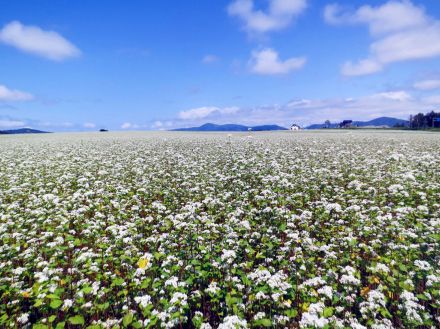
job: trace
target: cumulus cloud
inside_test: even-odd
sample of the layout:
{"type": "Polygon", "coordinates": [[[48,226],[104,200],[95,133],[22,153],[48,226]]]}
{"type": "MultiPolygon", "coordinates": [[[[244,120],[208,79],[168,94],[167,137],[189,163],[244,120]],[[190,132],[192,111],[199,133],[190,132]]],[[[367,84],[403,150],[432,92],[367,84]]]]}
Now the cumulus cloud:
{"type": "Polygon", "coordinates": [[[218,56],[210,54],[206,55],[202,58],[202,63],[205,64],[211,64],[219,61],[221,59],[218,56]]]}
{"type": "Polygon", "coordinates": [[[244,23],[244,28],[249,32],[261,33],[280,30],[290,25],[296,17],[303,13],[307,6],[307,0],[269,0],[269,6],[265,11],[255,8],[253,0],[235,0],[227,8],[229,15],[237,17],[244,23]]]}
{"type": "Polygon", "coordinates": [[[0,85],[0,101],[28,101],[34,99],[33,95],[26,92],[23,92],[18,90],[14,90],[10,89],[3,85],[0,85]]]}
{"type": "Polygon", "coordinates": [[[159,128],[163,127],[163,122],[158,120],[154,122],[152,126],[154,128],[159,128]]]}
{"type": "Polygon", "coordinates": [[[81,54],[80,50],[74,45],[56,32],[52,31],[44,30],[36,26],[26,26],[17,21],[13,21],[3,27],[0,31],[0,42],[14,47],[23,51],[41,56],[51,60],[60,61],[71,57],[75,57],[81,54]]]}
{"type": "Polygon", "coordinates": [[[339,122],[346,119],[359,120],[369,120],[383,116],[407,119],[410,115],[421,111],[425,112],[437,109],[440,102],[440,96],[434,96],[422,98],[418,98],[403,90],[396,90],[392,91],[386,91],[354,98],[305,99],[295,99],[281,105],[277,104],[265,106],[241,107],[233,107],[234,111],[222,111],[222,108],[214,107],[203,107],[181,112],[178,119],[174,120],[173,127],[184,127],[200,125],[207,122],[224,123],[239,123],[248,125],[271,124],[277,124],[287,127],[293,123],[305,126],[314,123],[323,123],[327,118],[333,122],[339,122]]]}
{"type": "Polygon", "coordinates": [[[132,124],[128,122],[124,122],[121,126],[121,129],[128,129],[133,128],[133,124],[132,124]]]}
{"type": "Polygon", "coordinates": [[[375,73],[380,71],[383,69],[383,65],[375,60],[369,59],[363,59],[365,60],[361,60],[356,63],[349,61],[343,64],[341,71],[341,73],[345,76],[356,76],[367,75],[375,73]]]}
{"type": "Polygon", "coordinates": [[[254,51],[249,62],[250,71],[256,74],[267,75],[274,75],[287,74],[293,71],[301,69],[306,63],[306,57],[300,57],[290,58],[283,61],[280,59],[278,54],[275,50],[268,48],[258,51],[254,51]]]}
{"type": "Polygon", "coordinates": [[[384,92],[375,94],[370,97],[374,98],[378,98],[387,99],[395,101],[401,101],[399,102],[409,101],[413,98],[412,97],[408,92],[404,91],[391,91],[389,92],[384,92]]]}
{"type": "Polygon", "coordinates": [[[415,89],[422,90],[431,90],[440,89],[440,80],[436,79],[433,79],[429,80],[424,80],[415,82],[413,86],[415,89]]]}
{"type": "Polygon", "coordinates": [[[423,102],[430,105],[435,105],[437,108],[440,104],[440,95],[433,95],[431,96],[430,96],[423,98],[423,102]]]}
{"type": "Polygon", "coordinates": [[[96,128],[96,124],[95,123],[87,122],[83,124],[84,128],[91,129],[96,128]]]}
{"type": "Polygon", "coordinates": [[[195,108],[179,112],[179,118],[185,120],[194,120],[201,119],[209,117],[211,117],[215,114],[217,115],[232,114],[237,112],[239,108],[237,107],[227,107],[223,108],[215,107],[211,107],[207,106],[209,107],[203,107],[195,108]]]}
{"type": "MultiPolygon", "coordinates": [[[[155,130],[166,130],[172,128],[174,124],[173,121],[169,120],[164,121],[158,120],[156,120],[148,127],[155,130]]],[[[147,129],[147,126],[146,127],[147,129]]]]}
{"type": "Polygon", "coordinates": [[[348,76],[357,76],[371,74],[381,71],[388,65],[395,62],[430,58],[440,56],[440,22],[427,15],[424,8],[414,5],[411,1],[405,0],[400,1],[392,0],[380,6],[365,5],[352,12],[337,4],[326,5],[324,12],[324,18],[327,23],[335,25],[345,25],[364,24],[368,26],[373,41],[370,45],[370,52],[367,58],[353,62],[348,60],[342,67],[342,74],[348,76]]]}
{"type": "Polygon", "coordinates": [[[17,120],[1,119],[0,120],[0,129],[10,129],[14,128],[23,127],[25,124],[25,122],[17,120]]]}

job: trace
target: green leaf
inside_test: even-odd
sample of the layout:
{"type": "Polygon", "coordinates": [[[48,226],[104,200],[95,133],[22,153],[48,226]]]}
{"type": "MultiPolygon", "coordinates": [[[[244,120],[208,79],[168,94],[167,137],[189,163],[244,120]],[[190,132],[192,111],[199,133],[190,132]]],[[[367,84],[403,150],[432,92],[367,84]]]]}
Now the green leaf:
{"type": "Polygon", "coordinates": [[[144,289],[148,287],[151,281],[151,280],[152,279],[148,278],[146,279],[145,279],[142,281],[141,288],[144,289]]]}
{"type": "Polygon", "coordinates": [[[81,290],[86,294],[90,294],[88,293],[92,292],[92,287],[88,286],[85,287],[81,290]]]}
{"type": "Polygon", "coordinates": [[[122,278],[118,278],[120,277],[116,278],[113,281],[113,285],[117,286],[121,286],[124,282],[124,279],[122,278]]]}
{"type": "Polygon", "coordinates": [[[34,329],[47,329],[48,327],[47,325],[43,324],[35,324],[31,327],[34,329]]]}
{"type": "Polygon", "coordinates": [[[136,321],[138,322],[135,322],[131,324],[133,328],[138,329],[143,327],[143,325],[140,321],[136,321]]]}
{"type": "Polygon", "coordinates": [[[68,320],[71,324],[78,325],[83,325],[85,323],[84,318],[84,317],[80,315],[76,315],[74,316],[69,318],[68,320]]]}
{"type": "Polygon", "coordinates": [[[426,301],[430,300],[429,299],[426,295],[422,294],[418,294],[416,295],[418,299],[426,301]]]}
{"type": "Polygon", "coordinates": [[[130,325],[132,323],[133,319],[133,314],[131,313],[126,314],[123,318],[123,323],[124,327],[126,327],[130,325]]]}
{"type": "Polygon", "coordinates": [[[5,312],[0,318],[0,324],[4,324],[8,318],[8,316],[5,312]]]}
{"type": "Polygon", "coordinates": [[[379,311],[383,317],[390,318],[392,317],[388,310],[383,308],[382,307],[379,311]]]}
{"type": "Polygon", "coordinates": [[[332,316],[334,312],[334,308],[332,307],[326,307],[323,312],[324,317],[327,318],[332,316]]]}
{"type": "Polygon", "coordinates": [[[59,299],[53,299],[50,304],[50,307],[53,309],[58,309],[63,303],[64,302],[59,299]]]}
{"type": "Polygon", "coordinates": [[[297,316],[298,312],[296,309],[288,309],[290,310],[286,310],[285,313],[287,317],[291,318],[295,318],[297,316]]]}
{"type": "Polygon", "coordinates": [[[48,320],[49,322],[50,323],[54,322],[55,318],[56,320],[56,315],[51,315],[53,316],[50,316],[48,320]]]}
{"type": "Polygon", "coordinates": [[[270,319],[265,318],[263,319],[262,319],[255,321],[255,325],[258,326],[268,327],[272,326],[272,323],[270,319]]]}
{"type": "Polygon", "coordinates": [[[55,328],[56,329],[64,329],[65,325],[65,322],[61,322],[57,323],[57,324],[55,328]]]}
{"type": "Polygon", "coordinates": [[[34,307],[38,307],[42,305],[43,304],[43,300],[39,299],[38,298],[34,304],[34,307]]]}

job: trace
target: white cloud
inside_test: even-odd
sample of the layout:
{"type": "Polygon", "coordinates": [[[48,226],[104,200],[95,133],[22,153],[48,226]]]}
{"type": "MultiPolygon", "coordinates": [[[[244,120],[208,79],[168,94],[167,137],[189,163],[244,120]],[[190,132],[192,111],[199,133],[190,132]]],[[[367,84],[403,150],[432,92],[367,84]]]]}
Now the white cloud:
{"type": "Polygon", "coordinates": [[[3,85],[0,85],[0,101],[26,101],[31,100],[34,98],[31,94],[17,90],[12,90],[3,85]]]}
{"type": "Polygon", "coordinates": [[[218,56],[210,54],[206,55],[202,58],[202,63],[205,64],[211,64],[219,61],[221,59],[218,56]]]}
{"type": "Polygon", "coordinates": [[[440,56],[440,23],[436,23],[431,26],[420,29],[408,31],[404,31],[390,35],[373,43],[370,47],[370,51],[374,57],[380,63],[386,64],[401,61],[430,58],[440,56]]]}
{"type": "Polygon", "coordinates": [[[284,61],[280,60],[278,53],[272,49],[268,48],[260,51],[254,51],[249,62],[251,72],[258,74],[265,75],[272,75],[287,74],[293,71],[301,69],[305,65],[306,61],[306,57],[300,57],[287,59],[284,61]]]}
{"type": "Polygon", "coordinates": [[[235,16],[241,19],[245,25],[245,29],[249,32],[254,32],[261,33],[283,29],[290,25],[294,19],[302,13],[307,8],[307,0],[269,0],[269,5],[266,11],[255,9],[253,0],[235,0],[229,5],[227,9],[230,16],[235,16]]]}
{"type": "Polygon", "coordinates": [[[440,104],[440,95],[433,95],[431,96],[430,96],[423,98],[423,102],[427,104],[432,105],[439,106],[440,104]]]}
{"type": "Polygon", "coordinates": [[[237,123],[249,125],[276,124],[287,127],[293,123],[297,123],[304,126],[314,123],[322,123],[328,119],[332,122],[339,122],[346,119],[359,120],[369,120],[383,116],[408,119],[411,114],[439,109],[440,95],[423,98],[418,98],[403,90],[395,91],[386,91],[355,98],[306,99],[296,99],[281,105],[276,104],[265,106],[243,107],[234,107],[234,111],[222,111],[222,108],[214,107],[206,107],[180,112],[179,118],[174,121],[173,127],[190,126],[196,126],[208,122],[213,122],[218,124],[231,123],[237,123]]]}
{"type": "Polygon", "coordinates": [[[352,63],[351,61],[344,63],[342,67],[341,72],[344,76],[355,76],[366,75],[374,73],[381,71],[383,67],[381,64],[374,60],[368,59],[364,59],[366,60],[360,60],[360,61],[356,63],[352,63]]]}
{"type": "Polygon", "coordinates": [[[22,127],[25,125],[25,122],[17,120],[1,119],[0,120],[0,128],[3,129],[9,129],[13,128],[22,127]]]}
{"type": "Polygon", "coordinates": [[[179,112],[179,118],[183,120],[194,120],[201,119],[214,116],[215,115],[233,114],[237,112],[239,109],[238,107],[227,107],[223,108],[215,107],[199,107],[201,108],[196,108],[184,111],[179,112]]]}
{"type": "Polygon", "coordinates": [[[95,123],[87,122],[83,124],[84,128],[91,129],[96,128],[96,124],[95,123]]]}
{"type": "Polygon", "coordinates": [[[408,93],[405,91],[392,91],[390,92],[384,92],[372,95],[371,97],[374,98],[378,98],[387,99],[395,101],[399,101],[401,102],[408,101],[412,99],[412,96],[408,93]]]}
{"type": "Polygon", "coordinates": [[[395,1],[391,0],[386,3],[376,7],[365,5],[352,12],[348,11],[336,4],[325,6],[324,17],[327,23],[335,25],[352,24],[366,24],[374,41],[370,44],[370,53],[367,58],[354,62],[348,61],[342,67],[342,74],[348,76],[355,76],[371,74],[383,70],[386,65],[396,62],[430,58],[440,56],[440,22],[427,15],[422,7],[418,7],[408,0],[395,1]]]}
{"type": "Polygon", "coordinates": [[[415,89],[422,90],[431,90],[440,89],[440,80],[436,80],[434,79],[432,80],[427,80],[419,81],[415,82],[413,86],[415,89]]]}
{"type": "Polygon", "coordinates": [[[351,24],[367,24],[372,35],[377,35],[425,26],[431,19],[427,17],[423,8],[414,5],[409,1],[391,0],[380,6],[374,7],[367,5],[359,7],[354,13],[337,4],[331,4],[326,6],[324,10],[324,18],[327,23],[336,25],[351,24]]]}
{"type": "Polygon", "coordinates": [[[152,128],[159,128],[163,127],[164,123],[163,125],[163,122],[158,120],[159,121],[155,121],[152,126],[152,128]]]}
{"type": "Polygon", "coordinates": [[[36,26],[26,26],[17,21],[13,21],[3,27],[0,31],[0,42],[10,45],[24,51],[44,57],[51,60],[60,61],[72,57],[80,56],[81,51],[57,32],[44,30],[36,26]]]}
{"type": "Polygon", "coordinates": [[[184,120],[191,119],[199,119],[204,118],[208,116],[212,113],[220,109],[216,107],[199,107],[201,108],[196,108],[184,111],[179,112],[179,118],[184,120]]]}
{"type": "Polygon", "coordinates": [[[133,128],[133,125],[131,123],[127,122],[126,122],[121,125],[121,129],[128,129],[133,128]]]}
{"type": "Polygon", "coordinates": [[[159,120],[155,121],[148,127],[157,130],[166,130],[173,127],[174,126],[174,122],[169,120],[165,121],[162,121],[159,120]]]}
{"type": "Polygon", "coordinates": [[[325,6],[324,11],[324,19],[328,24],[337,25],[341,25],[345,23],[353,23],[353,17],[351,13],[343,12],[343,8],[339,4],[333,3],[335,4],[329,4],[325,6]]]}

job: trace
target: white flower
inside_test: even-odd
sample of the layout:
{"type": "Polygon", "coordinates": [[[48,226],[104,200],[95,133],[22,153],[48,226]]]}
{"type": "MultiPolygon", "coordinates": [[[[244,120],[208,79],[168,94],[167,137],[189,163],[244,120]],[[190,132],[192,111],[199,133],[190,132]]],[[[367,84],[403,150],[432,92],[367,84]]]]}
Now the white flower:
{"type": "Polygon", "coordinates": [[[422,305],[418,304],[418,298],[414,296],[413,292],[405,291],[400,295],[400,297],[403,301],[403,305],[399,305],[399,308],[405,310],[408,320],[413,321],[418,323],[422,323],[423,321],[421,317],[418,313],[417,310],[423,310],[424,308],[422,305]]]}
{"type": "Polygon", "coordinates": [[[234,260],[236,258],[236,254],[234,250],[224,250],[226,249],[222,250],[221,260],[224,261],[226,261],[226,263],[231,264],[234,260]]]}
{"type": "Polygon", "coordinates": [[[330,203],[326,205],[326,209],[329,213],[331,211],[338,212],[338,213],[342,211],[342,206],[337,203],[330,203]]]}
{"type": "Polygon", "coordinates": [[[333,288],[330,286],[325,286],[317,290],[318,294],[326,296],[327,298],[331,300],[333,297],[333,288]]]}
{"type": "Polygon", "coordinates": [[[254,320],[258,320],[263,318],[267,315],[263,312],[259,312],[254,316],[254,320]]]}
{"type": "Polygon", "coordinates": [[[212,281],[208,287],[204,290],[209,293],[216,294],[219,290],[220,292],[220,288],[217,286],[217,282],[213,281],[212,281]]]}
{"type": "Polygon", "coordinates": [[[303,313],[302,316],[300,323],[300,327],[303,328],[315,327],[316,328],[322,328],[327,325],[329,322],[328,318],[321,317],[321,315],[323,311],[325,306],[323,303],[319,302],[319,303],[310,304],[308,311],[303,313]]]}
{"type": "Polygon", "coordinates": [[[17,319],[18,322],[23,324],[27,323],[29,318],[29,314],[27,313],[22,313],[17,319]]]}
{"type": "Polygon", "coordinates": [[[222,323],[218,326],[218,329],[238,329],[247,328],[247,321],[243,319],[240,319],[238,316],[234,315],[232,316],[228,316],[224,318],[222,323]]]}
{"type": "Polygon", "coordinates": [[[139,296],[134,298],[135,302],[140,305],[140,306],[144,308],[151,304],[151,297],[148,295],[142,295],[144,296],[139,296]]]}
{"type": "Polygon", "coordinates": [[[414,263],[414,265],[418,267],[418,268],[422,270],[427,271],[431,270],[431,266],[428,262],[419,260],[416,260],[414,263]]]}
{"type": "Polygon", "coordinates": [[[170,304],[179,304],[182,306],[188,305],[187,304],[187,295],[183,293],[179,292],[175,292],[172,297],[170,301],[170,304]]]}
{"type": "Polygon", "coordinates": [[[171,286],[175,288],[179,287],[178,286],[178,278],[174,276],[172,277],[171,277],[165,282],[165,286],[171,286]]]}
{"type": "Polygon", "coordinates": [[[375,267],[374,267],[370,269],[374,272],[378,272],[389,273],[390,269],[386,265],[381,263],[377,263],[375,267]]]}
{"type": "Polygon", "coordinates": [[[63,301],[63,305],[62,307],[64,310],[69,308],[73,305],[73,301],[70,299],[66,299],[63,301]]]}
{"type": "Polygon", "coordinates": [[[360,303],[360,310],[364,318],[369,318],[369,313],[373,313],[372,314],[373,319],[380,308],[385,308],[386,306],[386,300],[384,295],[381,291],[375,290],[371,290],[368,294],[367,301],[360,303]]]}

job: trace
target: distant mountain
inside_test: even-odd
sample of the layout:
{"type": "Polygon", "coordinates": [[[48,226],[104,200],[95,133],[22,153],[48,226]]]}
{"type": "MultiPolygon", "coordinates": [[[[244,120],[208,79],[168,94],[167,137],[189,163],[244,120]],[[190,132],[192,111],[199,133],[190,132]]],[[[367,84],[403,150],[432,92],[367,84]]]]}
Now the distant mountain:
{"type": "Polygon", "coordinates": [[[409,121],[401,119],[388,117],[380,117],[366,122],[358,121],[353,122],[354,124],[355,125],[360,127],[367,126],[387,126],[392,127],[396,125],[397,124],[402,125],[402,124],[406,126],[409,125],[409,121]]]}
{"type": "Polygon", "coordinates": [[[19,128],[21,129],[4,130],[0,130],[0,134],[36,134],[47,133],[49,132],[28,128],[19,128]]]}
{"type": "Polygon", "coordinates": [[[207,123],[198,127],[184,128],[173,129],[173,131],[212,131],[210,132],[219,131],[248,131],[250,127],[254,131],[266,131],[283,130],[287,130],[289,129],[276,125],[272,125],[248,126],[236,124],[227,124],[219,125],[211,123],[207,123]]]}
{"type": "MultiPolygon", "coordinates": [[[[409,121],[401,119],[388,117],[378,117],[380,118],[373,119],[369,121],[353,121],[353,126],[362,127],[371,127],[378,126],[376,127],[384,126],[393,127],[397,124],[407,126],[409,125],[409,121]]],[[[325,128],[325,124],[323,123],[321,124],[313,124],[307,127],[307,129],[321,129],[325,128]]],[[[328,127],[331,128],[337,128],[339,127],[339,123],[333,123],[328,127]]]]}
{"type": "MultiPolygon", "coordinates": [[[[326,126],[323,122],[322,124],[313,124],[306,127],[306,129],[321,129],[326,128],[326,126]]],[[[332,123],[327,127],[330,128],[337,128],[339,127],[339,123],[332,123]]]]}

